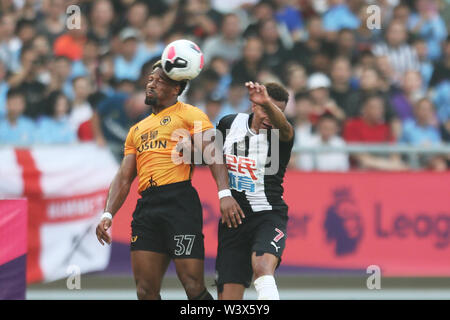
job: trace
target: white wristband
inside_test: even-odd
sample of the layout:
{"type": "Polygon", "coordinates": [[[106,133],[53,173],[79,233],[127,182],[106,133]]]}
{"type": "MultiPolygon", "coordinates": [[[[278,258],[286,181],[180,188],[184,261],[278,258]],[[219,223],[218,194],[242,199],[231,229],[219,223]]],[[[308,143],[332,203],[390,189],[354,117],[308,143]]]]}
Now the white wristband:
{"type": "Polygon", "coordinates": [[[104,212],[101,217],[101,221],[102,220],[106,218],[112,220],[113,218],[112,214],[108,212],[104,212]]]}
{"type": "Polygon", "coordinates": [[[231,197],[232,195],[230,190],[229,189],[225,189],[218,192],[219,199],[223,199],[222,198],[230,196],[231,197]]]}

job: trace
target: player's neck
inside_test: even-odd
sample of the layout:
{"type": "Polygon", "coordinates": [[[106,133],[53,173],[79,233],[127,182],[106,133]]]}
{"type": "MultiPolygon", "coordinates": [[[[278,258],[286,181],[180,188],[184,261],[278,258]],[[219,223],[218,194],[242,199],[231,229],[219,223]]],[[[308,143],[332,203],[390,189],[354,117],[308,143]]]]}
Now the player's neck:
{"type": "Polygon", "coordinates": [[[152,110],[155,115],[161,112],[167,108],[172,106],[178,102],[176,98],[174,101],[167,103],[161,104],[157,106],[152,106],[152,110]]]}

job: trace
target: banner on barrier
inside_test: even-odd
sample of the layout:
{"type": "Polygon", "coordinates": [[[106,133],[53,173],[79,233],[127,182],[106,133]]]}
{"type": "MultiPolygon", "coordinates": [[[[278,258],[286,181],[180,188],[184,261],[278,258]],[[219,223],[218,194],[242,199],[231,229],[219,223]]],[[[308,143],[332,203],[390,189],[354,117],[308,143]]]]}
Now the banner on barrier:
{"type": "Polygon", "coordinates": [[[12,199],[10,200],[0,200],[0,300],[25,299],[26,287],[26,265],[27,243],[27,199],[12,199]]]}
{"type": "Polygon", "coordinates": [[[107,149],[99,149],[96,145],[84,144],[69,147],[65,146],[39,147],[27,149],[0,148],[0,157],[2,164],[0,171],[0,197],[22,196],[27,198],[29,206],[28,231],[27,282],[48,281],[68,277],[74,268],[82,273],[102,270],[108,265],[110,254],[110,247],[100,245],[95,235],[95,229],[103,210],[108,188],[118,168],[113,157],[107,149]]]}
{"type": "MultiPolygon", "coordinates": [[[[289,216],[287,246],[283,256],[283,265],[288,266],[340,270],[364,270],[371,265],[380,266],[383,275],[392,276],[450,276],[450,198],[448,188],[450,184],[450,173],[412,172],[407,173],[369,172],[327,173],[303,173],[295,171],[287,171],[285,179],[285,199],[289,207],[289,216]]],[[[217,228],[220,215],[216,186],[208,168],[196,168],[193,182],[199,194],[203,207],[206,257],[215,259],[217,250],[217,228]]],[[[129,244],[131,215],[136,204],[137,195],[136,191],[131,191],[129,197],[114,221],[113,240],[129,244]]]]}

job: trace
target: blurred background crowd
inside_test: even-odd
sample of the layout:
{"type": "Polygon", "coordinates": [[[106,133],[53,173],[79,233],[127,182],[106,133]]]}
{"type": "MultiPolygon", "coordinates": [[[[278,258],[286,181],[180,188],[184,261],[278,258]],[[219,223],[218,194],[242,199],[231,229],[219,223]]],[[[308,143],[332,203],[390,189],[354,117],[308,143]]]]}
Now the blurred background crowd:
{"type": "MultiPolygon", "coordinates": [[[[102,0],[84,1],[48,0],[0,0],[0,143],[24,146],[40,144],[64,144],[92,141],[103,147],[109,146],[119,161],[128,129],[150,113],[144,102],[144,89],[152,64],[159,59],[166,44],[177,39],[190,39],[201,47],[205,56],[205,66],[199,77],[191,81],[180,99],[204,110],[215,125],[221,117],[231,113],[252,112],[244,84],[247,81],[283,83],[291,95],[285,113],[296,130],[295,146],[325,146],[342,147],[351,143],[366,144],[405,144],[422,147],[441,145],[450,141],[450,0],[381,0],[260,0],[102,0]],[[80,29],[68,30],[66,8],[73,3],[82,8],[80,29]],[[379,25],[372,28],[374,10],[370,6],[376,4],[380,14],[379,25]]],[[[409,170],[408,162],[399,154],[379,155],[364,153],[350,156],[345,152],[322,153],[314,158],[306,153],[295,153],[289,166],[302,170],[343,171],[354,169],[393,170],[409,170]]],[[[446,153],[421,158],[423,169],[446,171],[450,162],[446,153]]]]}

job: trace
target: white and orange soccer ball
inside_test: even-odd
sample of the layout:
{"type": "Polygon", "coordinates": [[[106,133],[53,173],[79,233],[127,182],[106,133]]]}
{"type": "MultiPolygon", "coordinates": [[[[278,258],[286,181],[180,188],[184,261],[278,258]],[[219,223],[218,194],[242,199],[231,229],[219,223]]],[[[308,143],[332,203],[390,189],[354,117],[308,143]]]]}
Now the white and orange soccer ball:
{"type": "Polygon", "coordinates": [[[163,69],[168,76],[170,78],[177,81],[186,80],[191,80],[197,77],[203,68],[204,62],[204,56],[198,45],[191,41],[183,39],[174,41],[167,45],[163,52],[161,57],[163,69]]]}

